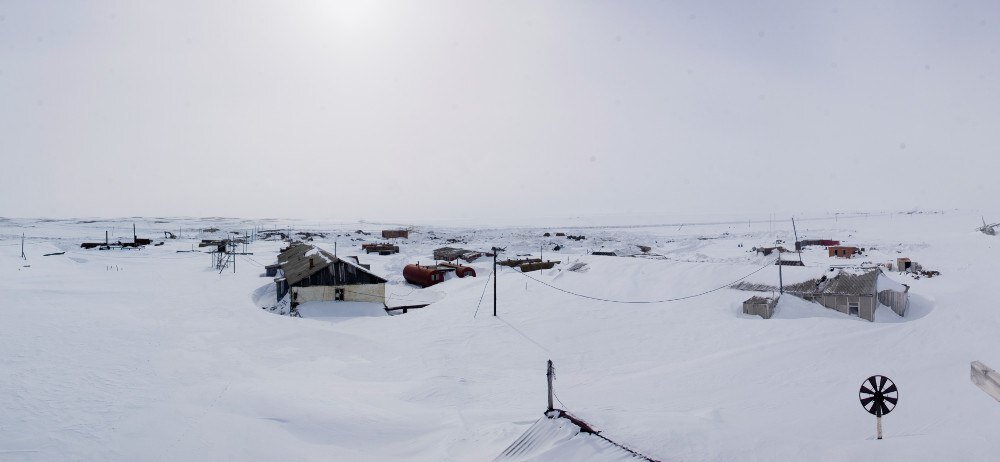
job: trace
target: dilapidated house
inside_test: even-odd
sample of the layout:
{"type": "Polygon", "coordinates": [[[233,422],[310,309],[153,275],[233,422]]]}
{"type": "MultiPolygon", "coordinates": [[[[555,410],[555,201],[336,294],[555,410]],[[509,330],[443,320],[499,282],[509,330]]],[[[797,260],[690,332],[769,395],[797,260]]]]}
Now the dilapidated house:
{"type": "MultiPolygon", "coordinates": [[[[895,281],[886,276],[879,267],[859,272],[831,269],[823,276],[783,286],[783,293],[799,296],[804,299],[816,302],[826,307],[852,316],[856,316],[874,322],[874,313],[879,306],[886,306],[899,316],[904,316],[909,305],[908,286],[895,281]]],[[[780,288],[772,284],[743,281],[732,287],[741,290],[768,292],[779,292],[780,288]]]]}
{"type": "Polygon", "coordinates": [[[356,259],[338,257],[327,251],[308,244],[294,244],[278,255],[279,271],[275,280],[278,302],[290,294],[292,308],[299,304],[314,301],[348,301],[385,303],[385,279],[373,273],[367,268],[359,264],[356,259]]]}

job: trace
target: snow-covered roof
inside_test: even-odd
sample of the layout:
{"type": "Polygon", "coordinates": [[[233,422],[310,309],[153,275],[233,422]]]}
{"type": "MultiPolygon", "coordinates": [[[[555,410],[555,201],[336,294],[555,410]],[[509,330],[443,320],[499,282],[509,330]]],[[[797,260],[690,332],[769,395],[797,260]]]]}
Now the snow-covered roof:
{"type": "Polygon", "coordinates": [[[288,285],[292,285],[328,267],[333,263],[342,262],[385,283],[386,279],[373,273],[368,269],[349,259],[342,259],[325,250],[312,245],[301,244],[294,244],[279,254],[278,260],[288,285]]]}
{"type": "Polygon", "coordinates": [[[827,269],[820,267],[792,266],[782,266],[774,265],[758,272],[746,278],[744,281],[748,283],[765,285],[779,287],[779,278],[786,286],[789,285],[799,283],[822,277],[827,269]],[[779,267],[780,269],[780,278],[779,275],[779,267]]]}
{"type": "Polygon", "coordinates": [[[820,293],[832,295],[875,295],[876,282],[881,271],[877,269],[873,269],[862,274],[855,274],[845,271],[840,271],[833,277],[821,285],[820,293]]]}
{"type": "Polygon", "coordinates": [[[886,290],[892,290],[898,292],[906,292],[910,289],[908,286],[897,281],[891,278],[885,274],[881,273],[878,278],[877,283],[877,288],[879,292],[886,290]]]}
{"type": "Polygon", "coordinates": [[[774,271],[765,270],[757,274],[768,273],[759,276],[755,275],[733,286],[734,289],[753,291],[777,291],[783,281],[784,292],[796,294],[860,295],[874,295],[881,277],[889,281],[883,289],[890,289],[905,292],[903,284],[893,285],[878,268],[873,269],[851,270],[832,268],[826,271],[820,272],[814,267],[805,267],[783,266],[781,281],[778,276],[777,267],[774,271]]]}

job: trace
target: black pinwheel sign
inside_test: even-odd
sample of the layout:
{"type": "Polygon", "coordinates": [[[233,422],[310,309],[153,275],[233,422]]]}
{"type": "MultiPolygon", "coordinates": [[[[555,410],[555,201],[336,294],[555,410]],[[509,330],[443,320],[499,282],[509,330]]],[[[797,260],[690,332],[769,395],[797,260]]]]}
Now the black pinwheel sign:
{"type": "Polygon", "coordinates": [[[896,406],[898,399],[898,390],[895,384],[889,378],[880,375],[876,375],[869,378],[862,383],[859,393],[860,401],[865,410],[874,415],[880,417],[890,413],[896,406]]]}

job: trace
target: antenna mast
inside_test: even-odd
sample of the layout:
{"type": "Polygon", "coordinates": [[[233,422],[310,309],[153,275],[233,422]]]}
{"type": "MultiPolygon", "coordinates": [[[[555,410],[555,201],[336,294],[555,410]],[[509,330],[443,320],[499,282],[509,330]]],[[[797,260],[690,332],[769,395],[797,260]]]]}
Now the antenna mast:
{"type": "MultiPolygon", "coordinates": [[[[801,247],[799,243],[799,239],[797,235],[797,231],[796,226],[794,221],[794,217],[791,218],[791,219],[793,227],[793,230],[795,238],[795,244],[800,264],[802,263],[801,252],[801,247]]],[[[780,257],[780,252],[779,255],[780,257]]]]}

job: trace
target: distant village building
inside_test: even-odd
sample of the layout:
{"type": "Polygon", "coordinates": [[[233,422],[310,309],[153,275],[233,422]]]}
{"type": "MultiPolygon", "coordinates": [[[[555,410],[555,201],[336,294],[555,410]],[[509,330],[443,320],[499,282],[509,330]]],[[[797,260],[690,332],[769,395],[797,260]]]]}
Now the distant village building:
{"type": "Polygon", "coordinates": [[[827,247],[832,246],[840,246],[840,241],[828,239],[815,239],[813,240],[802,240],[796,242],[796,250],[799,251],[803,249],[808,246],[823,246],[827,247]]]}
{"type": "Polygon", "coordinates": [[[799,254],[798,258],[790,259],[784,259],[780,253],[776,260],[775,264],[785,266],[805,266],[801,259],[801,254],[799,254]]]}
{"type": "Polygon", "coordinates": [[[471,262],[474,261],[482,256],[482,252],[450,247],[444,247],[433,250],[433,256],[435,260],[450,261],[454,261],[458,259],[461,259],[467,262],[471,262]]]}
{"type": "Polygon", "coordinates": [[[922,273],[922,267],[919,263],[912,261],[910,258],[902,257],[896,259],[896,270],[900,272],[907,273],[922,273]]]}
{"type": "Polygon", "coordinates": [[[860,253],[861,251],[858,247],[840,246],[828,246],[829,257],[851,258],[855,255],[860,253]]]}
{"type": "Polygon", "coordinates": [[[780,246],[774,247],[756,247],[752,249],[752,250],[765,256],[768,256],[775,252],[783,253],[788,251],[785,248],[780,246]]]}
{"type": "Polygon", "coordinates": [[[380,255],[388,255],[395,254],[399,252],[399,246],[387,243],[371,243],[367,244],[363,244],[362,248],[367,254],[373,253],[377,253],[380,255]]]}
{"type": "Polygon", "coordinates": [[[409,230],[384,230],[380,233],[382,234],[382,238],[386,239],[395,238],[409,238],[409,230]]]}
{"type": "Polygon", "coordinates": [[[385,304],[385,287],[386,279],[374,274],[369,269],[358,264],[356,259],[340,258],[322,249],[306,244],[294,244],[278,255],[278,263],[280,272],[275,279],[278,302],[291,293],[291,305],[294,309],[298,304],[315,301],[345,301],[368,302],[385,304]]]}

